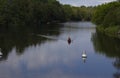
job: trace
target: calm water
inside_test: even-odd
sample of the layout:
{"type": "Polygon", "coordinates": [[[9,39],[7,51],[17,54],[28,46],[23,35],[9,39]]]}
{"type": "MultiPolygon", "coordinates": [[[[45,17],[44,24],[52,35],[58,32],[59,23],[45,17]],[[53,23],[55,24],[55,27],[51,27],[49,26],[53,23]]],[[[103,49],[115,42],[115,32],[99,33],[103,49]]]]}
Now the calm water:
{"type": "Polygon", "coordinates": [[[68,22],[66,23],[53,25],[43,26],[31,32],[28,32],[31,30],[27,30],[20,32],[11,32],[1,33],[0,36],[0,45],[1,51],[3,54],[0,58],[0,78],[120,78],[120,40],[116,38],[110,38],[100,33],[96,32],[95,27],[91,22],[68,22]],[[86,50],[87,58],[83,59],[82,56],[82,52],[86,50]],[[72,40],[71,44],[68,44],[67,39],[70,36],[72,40]]]}

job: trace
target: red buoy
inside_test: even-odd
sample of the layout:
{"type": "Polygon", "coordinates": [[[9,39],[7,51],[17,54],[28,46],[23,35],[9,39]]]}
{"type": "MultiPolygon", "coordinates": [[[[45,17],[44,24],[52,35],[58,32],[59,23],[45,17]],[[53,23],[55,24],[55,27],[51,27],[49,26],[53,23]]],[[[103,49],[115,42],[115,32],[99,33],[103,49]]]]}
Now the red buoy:
{"type": "Polygon", "coordinates": [[[69,36],[67,42],[68,40],[68,44],[71,44],[71,38],[69,36]]]}

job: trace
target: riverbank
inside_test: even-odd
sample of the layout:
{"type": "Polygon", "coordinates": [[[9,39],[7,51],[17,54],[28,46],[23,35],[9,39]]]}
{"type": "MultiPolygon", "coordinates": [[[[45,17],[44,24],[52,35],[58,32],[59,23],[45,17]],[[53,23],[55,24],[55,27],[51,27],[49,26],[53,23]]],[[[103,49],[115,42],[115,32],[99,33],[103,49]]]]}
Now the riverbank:
{"type": "Polygon", "coordinates": [[[97,25],[96,29],[97,27],[97,30],[109,36],[114,37],[118,37],[120,34],[120,20],[119,22],[120,18],[120,2],[116,1],[112,2],[109,3],[105,4],[104,4],[97,6],[95,10],[93,15],[92,22],[96,24],[97,25]]]}
{"type": "Polygon", "coordinates": [[[110,26],[106,28],[103,27],[105,26],[97,26],[96,29],[97,31],[105,34],[111,37],[115,37],[120,38],[120,26],[110,26]]]}

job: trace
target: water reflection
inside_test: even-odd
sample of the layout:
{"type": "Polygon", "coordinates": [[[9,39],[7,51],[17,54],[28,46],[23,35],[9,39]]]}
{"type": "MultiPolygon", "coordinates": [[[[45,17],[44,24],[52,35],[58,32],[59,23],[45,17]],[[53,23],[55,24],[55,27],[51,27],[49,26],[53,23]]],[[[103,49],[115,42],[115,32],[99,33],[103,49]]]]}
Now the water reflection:
{"type": "Polygon", "coordinates": [[[87,58],[86,57],[82,57],[83,62],[86,63],[87,58]]]}
{"type": "Polygon", "coordinates": [[[42,28],[37,29],[39,28],[32,29],[28,28],[22,28],[20,31],[20,28],[17,32],[17,30],[14,31],[10,29],[9,31],[0,32],[0,43],[1,53],[3,54],[1,58],[0,59],[1,60],[7,60],[8,54],[13,50],[11,49],[16,48],[16,51],[18,55],[20,55],[24,52],[25,48],[29,47],[30,46],[36,46],[38,44],[45,43],[43,42],[47,40],[47,39],[40,37],[39,37],[33,34],[44,34],[42,33],[47,34],[49,33],[51,36],[55,36],[59,35],[60,31],[59,33],[60,26],[58,24],[56,27],[56,24],[54,24],[51,26],[48,25],[40,26],[42,28]],[[50,29],[55,30],[57,31],[49,31],[50,29]]]}
{"type": "Polygon", "coordinates": [[[93,24],[89,22],[84,22],[70,23],[70,22],[64,25],[54,25],[42,27],[42,29],[38,27],[31,31],[31,29],[26,32],[27,31],[12,33],[13,32],[8,33],[4,33],[0,35],[0,42],[1,52],[4,54],[0,63],[0,77],[3,78],[112,78],[110,74],[113,74],[114,70],[113,66],[111,64],[112,60],[108,58],[95,53],[91,40],[91,33],[95,32],[95,30],[93,24]],[[82,51],[84,50],[87,52],[88,58],[82,58],[82,51]],[[68,37],[70,37],[72,42],[74,39],[74,42],[69,45],[68,44],[68,37]],[[72,25],[73,28],[69,30],[70,27],[68,25],[72,25]],[[6,54],[6,59],[5,57],[6,54]]]}
{"type": "Polygon", "coordinates": [[[114,78],[120,78],[120,58],[116,58],[115,62],[113,64],[116,69],[117,69],[116,73],[114,73],[114,78]]]}
{"type": "Polygon", "coordinates": [[[95,49],[97,53],[105,55],[110,58],[114,58],[116,60],[113,62],[113,66],[117,69],[117,71],[114,75],[114,78],[120,78],[120,39],[116,38],[112,38],[105,35],[99,32],[97,32],[93,34],[92,37],[92,41],[95,49]]]}
{"type": "Polygon", "coordinates": [[[112,38],[98,32],[94,34],[93,33],[92,41],[94,45],[94,49],[95,47],[96,52],[103,54],[104,54],[108,57],[111,57],[120,58],[120,39],[116,38],[112,38]]]}

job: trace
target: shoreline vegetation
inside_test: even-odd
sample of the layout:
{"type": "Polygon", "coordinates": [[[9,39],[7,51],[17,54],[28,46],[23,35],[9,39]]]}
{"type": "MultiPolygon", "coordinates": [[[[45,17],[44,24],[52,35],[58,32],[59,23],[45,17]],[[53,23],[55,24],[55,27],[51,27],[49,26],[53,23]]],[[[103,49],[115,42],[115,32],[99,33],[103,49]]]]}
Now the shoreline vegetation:
{"type": "Polygon", "coordinates": [[[112,37],[120,38],[120,27],[118,26],[112,26],[105,28],[102,26],[97,26],[96,29],[97,31],[109,36],[112,37]]]}
{"type": "Polygon", "coordinates": [[[83,6],[77,7],[69,5],[65,4],[67,5],[60,4],[60,2],[56,0],[0,0],[0,32],[12,31],[15,32],[20,29],[27,28],[40,28],[44,25],[41,24],[47,24],[64,22],[69,21],[92,21],[96,26],[97,31],[99,31],[108,35],[117,37],[119,33],[120,35],[120,0],[96,6],[88,6],[90,7],[83,6]]]}
{"type": "Polygon", "coordinates": [[[114,37],[120,38],[120,2],[118,1],[114,1],[116,2],[112,2],[105,4],[104,4],[97,6],[95,10],[93,15],[92,22],[96,24],[97,26],[96,27],[97,31],[101,32],[109,36],[114,37]]]}
{"type": "Polygon", "coordinates": [[[29,27],[34,28],[35,26],[40,27],[42,23],[43,24],[46,24],[62,22],[71,21],[90,21],[92,17],[93,11],[93,7],[87,7],[83,6],[77,7],[69,5],[63,5],[58,2],[60,1],[54,0],[0,0],[0,31],[8,30],[9,29],[13,29],[13,30],[17,28],[20,29],[20,28],[26,26],[24,27],[29,27]]]}

